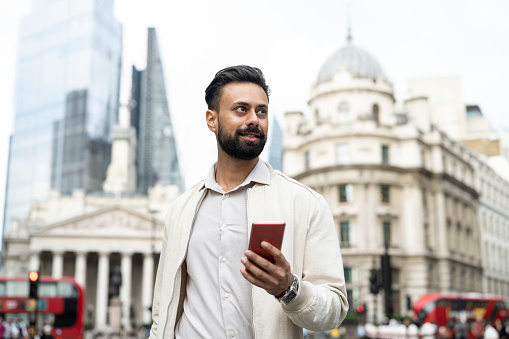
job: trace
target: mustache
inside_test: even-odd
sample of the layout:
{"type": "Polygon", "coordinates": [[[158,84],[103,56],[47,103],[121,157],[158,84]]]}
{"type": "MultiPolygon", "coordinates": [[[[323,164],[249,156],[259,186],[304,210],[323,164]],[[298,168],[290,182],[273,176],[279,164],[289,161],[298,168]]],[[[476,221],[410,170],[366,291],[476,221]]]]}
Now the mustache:
{"type": "Polygon", "coordinates": [[[264,132],[260,129],[256,127],[248,127],[244,129],[240,129],[236,130],[235,134],[236,136],[240,136],[243,133],[255,133],[259,134],[261,139],[264,139],[265,137],[265,136],[264,132]]]}

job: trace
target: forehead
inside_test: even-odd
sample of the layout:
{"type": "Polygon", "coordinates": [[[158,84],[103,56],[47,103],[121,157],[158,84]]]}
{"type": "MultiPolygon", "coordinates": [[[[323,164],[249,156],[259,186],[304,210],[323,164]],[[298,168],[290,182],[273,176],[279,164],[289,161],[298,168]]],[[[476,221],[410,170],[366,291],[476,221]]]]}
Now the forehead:
{"type": "Polygon", "coordinates": [[[268,100],[267,96],[262,88],[258,85],[254,83],[242,82],[233,82],[235,83],[230,83],[223,87],[222,94],[220,100],[221,105],[225,104],[227,105],[236,102],[244,102],[254,106],[259,105],[268,105],[268,100]]]}

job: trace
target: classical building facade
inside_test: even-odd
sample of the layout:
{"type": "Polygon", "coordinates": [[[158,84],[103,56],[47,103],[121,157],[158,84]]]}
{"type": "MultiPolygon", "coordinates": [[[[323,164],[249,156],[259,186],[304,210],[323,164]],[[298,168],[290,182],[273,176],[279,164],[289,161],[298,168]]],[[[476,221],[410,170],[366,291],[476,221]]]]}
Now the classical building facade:
{"type": "Polygon", "coordinates": [[[70,195],[65,195],[53,190],[46,201],[33,203],[27,219],[13,221],[5,238],[4,267],[6,276],[26,276],[29,270],[38,270],[41,275],[58,278],[64,276],[74,277],[85,289],[85,321],[102,330],[108,327],[108,308],[110,300],[114,293],[110,284],[110,279],[115,269],[119,267],[123,278],[119,296],[122,304],[122,325],[126,331],[135,326],[152,323],[149,308],[152,304],[153,287],[162,238],[164,214],[173,200],[179,195],[178,186],[157,186],[150,188],[147,195],[135,194],[134,170],[135,136],[134,129],[115,127],[112,151],[112,161],[107,171],[108,176],[104,184],[104,194],[87,194],[82,190],[76,190],[70,195]]]}
{"type": "MultiPolygon", "coordinates": [[[[434,291],[481,292],[490,284],[498,286],[504,283],[489,282],[483,273],[486,262],[500,262],[492,275],[492,279],[502,279],[503,265],[507,266],[507,260],[494,260],[493,256],[484,257],[486,250],[482,244],[484,225],[479,213],[493,213],[493,207],[483,200],[478,183],[484,172],[489,172],[499,191],[497,213],[499,219],[506,218],[501,205],[507,206],[509,199],[502,189],[507,183],[493,172],[482,157],[444,132],[434,122],[448,111],[434,112],[433,99],[426,96],[412,96],[400,105],[396,105],[392,86],[379,64],[369,53],[348,41],[347,45],[332,55],[321,68],[309,99],[310,117],[298,112],[287,112],[284,145],[283,171],[324,195],[333,213],[342,249],[348,291],[353,311],[358,303],[367,306],[369,320],[376,318],[380,320],[384,313],[384,294],[370,295],[369,281],[370,269],[380,267],[380,256],[386,252],[391,256],[392,276],[391,311],[396,314],[410,314],[409,305],[425,293],[434,291]]],[[[507,247],[494,236],[490,236],[487,244],[498,241],[497,255],[503,255],[507,247]]],[[[460,107],[453,101],[451,114],[461,113],[460,107]]],[[[501,286],[498,293],[507,293],[501,286]]]]}
{"type": "Polygon", "coordinates": [[[422,111],[427,113],[431,118],[431,122],[438,126],[456,141],[466,146],[475,152],[470,162],[475,174],[474,185],[479,196],[478,207],[478,222],[480,226],[480,234],[481,260],[483,272],[483,292],[509,296],[509,235],[509,155],[508,132],[502,128],[494,129],[478,105],[465,105],[462,101],[461,82],[458,76],[443,77],[415,80],[410,83],[410,92],[415,96],[425,99],[422,104],[422,111]]]}

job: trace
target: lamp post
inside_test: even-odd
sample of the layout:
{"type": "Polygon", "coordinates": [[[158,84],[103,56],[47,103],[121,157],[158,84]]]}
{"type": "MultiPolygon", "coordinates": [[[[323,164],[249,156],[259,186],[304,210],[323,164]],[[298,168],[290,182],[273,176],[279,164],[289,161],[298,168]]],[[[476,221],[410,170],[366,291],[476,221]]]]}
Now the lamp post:
{"type": "Polygon", "coordinates": [[[388,252],[389,244],[389,239],[385,238],[387,239],[384,239],[385,251],[381,258],[382,277],[384,293],[384,298],[385,314],[388,319],[393,313],[392,300],[392,275],[391,268],[389,250],[388,252]]]}
{"type": "Polygon", "coordinates": [[[156,210],[150,209],[149,212],[151,216],[151,236],[150,243],[152,256],[155,258],[155,242],[156,224],[154,215],[158,212],[156,210]]]}

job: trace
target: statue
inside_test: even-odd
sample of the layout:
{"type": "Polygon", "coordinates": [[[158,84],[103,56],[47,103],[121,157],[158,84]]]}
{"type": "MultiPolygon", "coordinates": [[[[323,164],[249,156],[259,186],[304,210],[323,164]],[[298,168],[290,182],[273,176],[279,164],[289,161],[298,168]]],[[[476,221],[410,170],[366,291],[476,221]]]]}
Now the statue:
{"type": "Polygon", "coordinates": [[[114,297],[118,297],[120,293],[120,288],[122,284],[122,276],[121,269],[119,265],[115,266],[114,271],[110,279],[110,286],[111,296],[114,297]]]}

